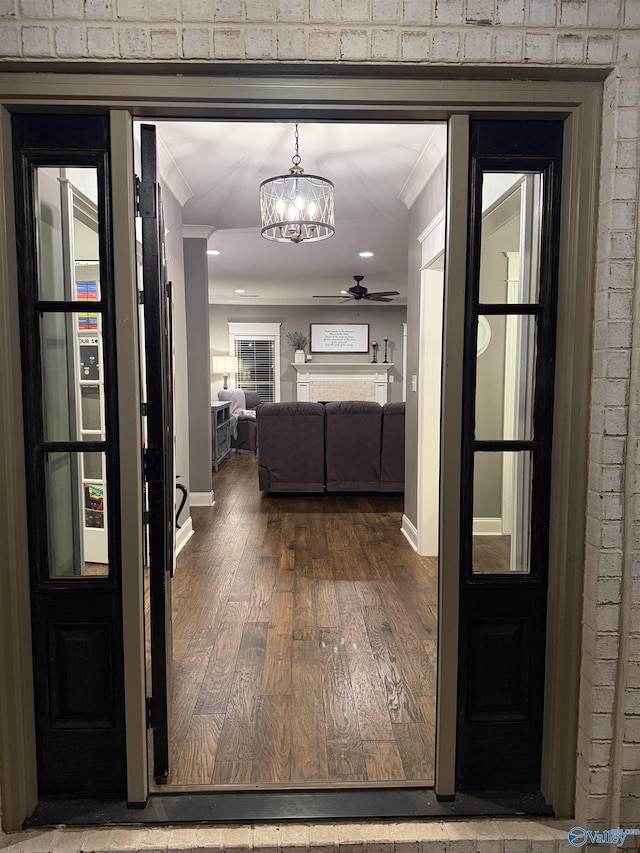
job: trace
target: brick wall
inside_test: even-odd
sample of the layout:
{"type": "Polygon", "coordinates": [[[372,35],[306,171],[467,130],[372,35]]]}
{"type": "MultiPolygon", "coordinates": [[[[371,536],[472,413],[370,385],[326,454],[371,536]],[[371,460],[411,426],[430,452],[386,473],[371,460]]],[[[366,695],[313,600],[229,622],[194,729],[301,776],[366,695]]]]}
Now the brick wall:
{"type": "Polygon", "coordinates": [[[577,820],[607,827],[640,825],[640,323],[638,249],[640,86],[640,0],[0,0],[0,56],[10,60],[114,60],[167,62],[188,61],[391,63],[445,65],[572,66],[612,66],[605,88],[594,335],[590,457],[584,602],[584,636],[577,777],[577,820]]]}

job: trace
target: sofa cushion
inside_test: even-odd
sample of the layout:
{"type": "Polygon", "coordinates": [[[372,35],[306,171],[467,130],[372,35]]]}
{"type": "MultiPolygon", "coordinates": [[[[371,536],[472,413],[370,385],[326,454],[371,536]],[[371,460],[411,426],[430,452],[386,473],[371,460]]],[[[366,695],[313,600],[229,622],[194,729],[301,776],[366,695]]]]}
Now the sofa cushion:
{"type": "Polygon", "coordinates": [[[361,401],[340,401],[326,404],[326,481],[327,491],[380,491],[380,460],[382,407],[377,402],[361,401]]]}
{"type": "Polygon", "coordinates": [[[324,492],[324,458],[325,450],[324,427],[324,407],[318,403],[300,402],[262,403],[257,407],[259,482],[259,490],[273,492],[324,492]]]}
{"type": "Polygon", "coordinates": [[[405,402],[394,402],[385,404],[382,409],[381,479],[381,491],[390,492],[400,492],[404,490],[405,465],[405,402]]]}

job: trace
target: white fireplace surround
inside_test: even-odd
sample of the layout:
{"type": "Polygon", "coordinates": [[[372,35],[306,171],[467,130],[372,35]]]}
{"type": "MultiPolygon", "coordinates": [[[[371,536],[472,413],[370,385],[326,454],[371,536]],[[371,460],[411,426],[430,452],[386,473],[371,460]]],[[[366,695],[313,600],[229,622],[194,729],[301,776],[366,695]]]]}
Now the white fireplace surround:
{"type": "Polygon", "coordinates": [[[302,364],[297,362],[291,365],[297,372],[297,401],[325,402],[330,401],[355,400],[375,401],[381,404],[387,403],[388,370],[394,366],[390,363],[330,363],[309,362],[302,364]]]}

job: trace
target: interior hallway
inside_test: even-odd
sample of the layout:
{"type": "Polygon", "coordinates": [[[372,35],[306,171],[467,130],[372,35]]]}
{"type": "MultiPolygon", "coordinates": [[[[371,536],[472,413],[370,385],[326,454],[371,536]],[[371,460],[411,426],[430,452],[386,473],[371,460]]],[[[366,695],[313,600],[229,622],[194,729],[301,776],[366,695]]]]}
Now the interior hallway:
{"type": "Polygon", "coordinates": [[[174,663],[170,785],[280,786],[433,783],[436,674],[437,560],[417,557],[400,532],[403,498],[395,495],[266,497],[258,491],[256,457],[231,455],[214,476],[215,508],[192,508],[195,533],[179,557],[173,588],[174,663]]]}

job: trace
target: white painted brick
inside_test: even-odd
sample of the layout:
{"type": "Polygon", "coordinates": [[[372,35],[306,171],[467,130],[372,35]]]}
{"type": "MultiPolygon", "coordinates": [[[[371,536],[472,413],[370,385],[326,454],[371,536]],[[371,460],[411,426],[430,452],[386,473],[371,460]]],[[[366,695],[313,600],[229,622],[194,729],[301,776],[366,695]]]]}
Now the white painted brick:
{"type": "Polygon", "coordinates": [[[587,38],[587,46],[586,59],[587,63],[609,65],[613,60],[615,42],[613,37],[609,35],[595,35],[587,38]]]}
{"type": "Polygon", "coordinates": [[[521,26],[524,21],[524,0],[497,0],[496,23],[502,26],[521,26]]]}
{"type": "Polygon", "coordinates": [[[315,29],[310,31],[308,48],[310,58],[318,60],[334,60],[338,58],[338,35],[336,31],[315,29]]]}
{"type": "Polygon", "coordinates": [[[238,59],[243,57],[242,32],[238,29],[226,29],[222,28],[214,31],[214,57],[218,59],[238,59]]]}
{"type": "Polygon", "coordinates": [[[627,717],[624,722],[624,732],[623,736],[626,743],[640,743],[640,717],[627,717]]]}
{"type": "Polygon", "coordinates": [[[275,20],[275,4],[268,0],[244,0],[245,14],[247,22],[266,22],[275,20]]]}
{"type": "MultiPolygon", "coordinates": [[[[598,572],[604,577],[620,577],[622,572],[622,552],[616,550],[606,551],[602,550],[598,555],[598,572]]],[[[606,628],[601,628],[601,630],[611,630],[606,628]]],[[[603,502],[606,507],[606,501],[603,502]]],[[[604,510],[607,511],[608,507],[604,510]]]]}
{"type": "Polygon", "coordinates": [[[309,827],[309,849],[310,853],[334,853],[336,846],[336,834],[335,827],[330,824],[311,824],[309,827]]]}
{"type": "Polygon", "coordinates": [[[275,56],[275,40],[273,30],[269,28],[248,29],[245,34],[245,53],[247,58],[256,59],[273,59],[275,56]]]}
{"type": "Polygon", "coordinates": [[[640,772],[623,772],[622,779],[621,792],[623,796],[627,796],[640,797],[640,772]]]}
{"type": "Polygon", "coordinates": [[[401,36],[401,57],[403,61],[416,62],[427,61],[430,57],[430,39],[427,32],[404,32],[401,36]]]}
{"type": "Polygon", "coordinates": [[[339,5],[338,0],[310,0],[309,9],[309,17],[312,22],[317,23],[321,23],[326,22],[331,23],[335,23],[339,16],[339,5]]]}
{"type": "Polygon", "coordinates": [[[154,0],[149,5],[150,20],[155,21],[176,21],[179,17],[178,3],[177,0],[154,0]]]}
{"type": "Polygon", "coordinates": [[[464,34],[464,39],[463,50],[464,60],[469,62],[480,61],[487,62],[491,59],[492,53],[492,45],[493,41],[491,31],[482,28],[476,29],[467,29],[464,34]]]}
{"type": "Polygon", "coordinates": [[[640,689],[628,688],[625,691],[625,704],[624,702],[625,713],[633,715],[640,715],[640,689]]]}
{"type": "MultiPolygon", "coordinates": [[[[602,632],[613,631],[617,631],[619,626],[619,609],[617,605],[599,605],[596,611],[596,630],[602,632]]],[[[607,712],[611,709],[607,707],[602,707],[598,709],[602,712],[607,712]]]]}
{"type": "Polygon", "coordinates": [[[525,34],[524,49],[524,62],[547,63],[553,61],[553,51],[554,41],[552,36],[548,34],[533,32],[529,32],[525,34]]]}
{"type": "MultiPolygon", "coordinates": [[[[306,11],[308,7],[306,0],[277,0],[276,7],[276,21],[300,22],[305,20],[306,11]]],[[[335,3],[331,4],[335,11],[335,3]]],[[[315,2],[313,5],[315,10],[315,2]]]]}
{"type": "Polygon", "coordinates": [[[621,80],[618,92],[618,103],[620,107],[637,107],[640,103],[640,79],[625,79],[621,80]]]}
{"type": "Polygon", "coordinates": [[[584,61],[585,40],[582,35],[571,33],[572,34],[558,35],[556,41],[556,62],[563,64],[580,63],[584,61]]]}
{"type": "Polygon", "coordinates": [[[587,0],[560,0],[560,26],[565,27],[581,27],[586,26],[587,20],[587,9],[588,7],[587,0]]]}
{"type": "Polygon", "coordinates": [[[398,23],[401,18],[402,5],[401,0],[372,0],[371,5],[371,21],[375,24],[385,24],[398,23]]]}
{"type": "Polygon", "coordinates": [[[610,378],[628,378],[630,374],[630,353],[627,349],[623,351],[614,351],[606,353],[606,375],[610,378]]]}
{"type": "Polygon", "coordinates": [[[20,5],[20,12],[22,17],[27,18],[34,18],[38,19],[43,18],[48,18],[52,16],[52,0],[21,0],[20,5]]]}
{"type": "Polygon", "coordinates": [[[627,669],[627,679],[626,681],[627,687],[634,688],[640,688],[640,662],[629,662],[627,669]]]}
{"type": "MultiPolygon", "coordinates": [[[[612,203],[611,208],[611,228],[619,230],[632,229],[636,226],[637,203],[632,201],[617,201],[612,203]]],[[[628,316],[632,316],[629,312],[628,316]]]]}
{"type": "Polygon", "coordinates": [[[0,0],[0,18],[15,17],[18,15],[17,9],[17,4],[18,0],[0,0]]]}
{"type": "Polygon", "coordinates": [[[460,26],[464,24],[465,15],[464,10],[464,0],[435,0],[435,24],[438,26],[459,25],[460,26]]]}
{"type": "Polygon", "coordinates": [[[554,27],[556,22],[556,10],[557,6],[556,2],[549,2],[549,0],[530,0],[525,7],[525,23],[528,25],[554,27]]]}
{"type": "Polygon", "coordinates": [[[113,57],[118,57],[119,53],[118,42],[116,32],[113,27],[99,27],[89,26],[87,29],[87,52],[89,56],[102,58],[113,57]]]}
{"type": "Polygon", "coordinates": [[[620,62],[637,62],[640,57],[640,40],[636,33],[625,33],[618,36],[616,55],[616,60],[620,62]]]}
{"type": "Polygon", "coordinates": [[[276,38],[277,46],[277,56],[279,60],[292,60],[305,58],[305,31],[299,28],[278,29],[276,38]]]}
{"type": "Polygon", "coordinates": [[[406,25],[430,25],[432,22],[432,8],[431,3],[420,0],[403,0],[403,23],[406,25]]]}
{"type": "Polygon", "coordinates": [[[597,604],[618,604],[620,601],[620,590],[621,582],[619,578],[604,577],[597,580],[596,598],[597,604]]]}
{"type": "Polygon", "coordinates": [[[20,56],[21,52],[21,38],[20,27],[16,25],[4,24],[0,29],[0,56],[9,57],[20,56]]]}
{"type": "Polygon", "coordinates": [[[632,325],[630,321],[624,320],[612,320],[607,322],[607,341],[608,347],[615,348],[627,348],[631,346],[632,334],[632,325]]]}
{"type": "Polygon", "coordinates": [[[212,5],[211,0],[182,0],[181,5],[181,12],[182,20],[193,22],[210,22],[212,19],[212,5]]]}
{"type": "MultiPolygon", "coordinates": [[[[216,0],[214,11],[214,22],[228,22],[232,23],[241,22],[243,18],[243,11],[242,0],[216,0]]],[[[214,47],[215,45],[215,36],[214,38],[214,47]]]]}
{"type": "Polygon", "coordinates": [[[395,60],[398,56],[398,34],[396,29],[376,29],[372,31],[371,40],[371,59],[379,61],[390,60],[395,60]]]}
{"type": "Polygon", "coordinates": [[[522,35],[517,32],[506,33],[498,32],[495,37],[494,44],[494,57],[496,62],[501,63],[518,63],[522,61],[523,45],[522,35]]]}
{"type": "Polygon", "coordinates": [[[590,793],[601,794],[606,794],[609,792],[610,772],[608,768],[604,769],[591,769],[589,776],[589,783],[588,788],[590,793]]]}
{"type": "Polygon", "coordinates": [[[341,0],[340,9],[340,20],[344,23],[369,23],[369,0],[341,0]]]}
{"type": "Polygon", "coordinates": [[[453,62],[458,62],[460,58],[460,35],[458,32],[444,31],[437,31],[433,33],[431,53],[432,61],[453,62]]]}
{"type": "Polygon", "coordinates": [[[638,164],[638,146],[632,141],[624,140],[616,141],[615,150],[615,163],[618,168],[637,168],[638,164]]]}
{"type": "Polygon", "coordinates": [[[83,0],[53,0],[53,14],[54,18],[69,18],[77,20],[82,20],[84,12],[84,5],[83,0]]]}
{"type": "Polygon", "coordinates": [[[606,3],[601,0],[590,0],[588,14],[588,24],[594,28],[617,28],[621,14],[621,0],[606,0],[606,3]]]}
{"type": "Polygon", "coordinates": [[[50,56],[52,52],[51,43],[51,34],[48,27],[40,26],[24,26],[22,29],[22,46],[24,55],[31,57],[50,56]]]}
{"type": "Polygon", "coordinates": [[[494,0],[466,0],[465,20],[467,24],[493,26],[495,22],[495,4],[494,0]]]}
{"type": "Polygon", "coordinates": [[[603,402],[608,406],[626,406],[628,402],[627,395],[628,386],[626,380],[607,380],[605,387],[605,392],[603,402]]]}
{"type": "Polygon", "coordinates": [[[637,770],[640,766],[640,746],[628,744],[624,744],[622,750],[622,766],[623,770],[637,770]]]}
{"type": "Polygon", "coordinates": [[[149,34],[147,30],[140,27],[128,27],[119,31],[119,45],[120,53],[123,58],[143,58],[149,56],[149,34]]]}
{"type": "Polygon", "coordinates": [[[636,28],[640,27],[640,6],[637,2],[637,0],[626,0],[624,7],[623,26],[636,28]]]}
{"type": "Polygon", "coordinates": [[[223,840],[226,849],[232,849],[238,853],[249,853],[253,846],[253,828],[249,825],[226,826],[223,831],[223,840]]]}
{"type": "Polygon", "coordinates": [[[630,138],[631,139],[637,139],[639,126],[638,111],[634,108],[627,108],[617,110],[614,124],[615,134],[618,139],[630,138]]]}
{"type": "Polygon", "coordinates": [[[636,637],[633,636],[628,639],[628,659],[631,661],[640,661],[640,637],[636,636],[636,637]]]}
{"type": "Polygon", "coordinates": [[[151,56],[154,58],[165,58],[169,59],[178,55],[180,41],[177,29],[173,28],[152,28],[150,32],[150,38],[151,56]]]}
{"type": "Polygon", "coordinates": [[[622,545],[622,536],[621,523],[619,522],[604,522],[601,526],[601,545],[605,548],[612,548],[621,549],[622,545]]]}
{"type": "Polygon", "coordinates": [[[85,0],[85,15],[86,19],[91,21],[106,20],[113,20],[115,13],[115,0],[85,0]]]}
{"type": "Polygon", "coordinates": [[[54,32],[55,53],[60,57],[82,57],[85,53],[85,34],[84,29],[81,25],[57,26],[54,32]]]}
{"type": "MultiPolygon", "coordinates": [[[[212,52],[211,35],[209,29],[203,27],[201,28],[185,28],[182,32],[182,52],[184,57],[188,59],[195,59],[202,58],[207,59],[212,57],[212,52]]],[[[248,33],[247,38],[250,38],[248,33]]]]}
{"type": "Polygon", "coordinates": [[[148,19],[148,10],[145,0],[117,0],[116,14],[118,19],[125,20],[130,20],[139,22],[148,19]]]}
{"type": "Polygon", "coordinates": [[[368,34],[366,30],[353,30],[343,29],[340,34],[340,58],[344,60],[355,61],[363,61],[369,58],[368,55],[369,51],[368,34]]]}

